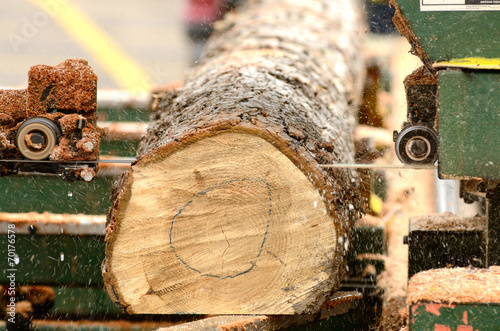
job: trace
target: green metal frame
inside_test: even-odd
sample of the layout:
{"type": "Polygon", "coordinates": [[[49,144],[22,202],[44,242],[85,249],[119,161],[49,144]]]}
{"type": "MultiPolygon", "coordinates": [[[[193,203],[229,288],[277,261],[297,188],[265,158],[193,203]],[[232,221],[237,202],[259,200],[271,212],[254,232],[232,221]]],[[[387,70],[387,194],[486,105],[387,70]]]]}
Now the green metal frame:
{"type": "Polygon", "coordinates": [[[136,157],[138,145],[139,145],[139,141],[135,140],[120,140],[102,139],[100,149],[101,155],[116,157],[136,157]]]}
{"type": "Polygon", "coordinates": [[[137,108],[125,107],[121,108],[99,107],[99,105],[97,111],[99,120],[103,121],[114,122],[146,122],[146,123],[150,121],[151,112],[146,108],[137,108]]]}
{"type": "Polygon", "coordinates": [[[0,212],[15,213],[40,212],[38,213],[49,212],[59,214],[69,213],[72,214],[87,214],[94,215],[105,214],[108,210],[111,204],[109,196],[115,177],[111,176],[109,177],[99,176],[90,183],[80,181],[69,183],[54,175],[48,175],[44,176],[36,175],[19,175],[13,176],[0,177],[0,189],[4,198],[0,200],[0,212]]]}
{"type": "Polygon", "coordinates": [[[488,71],[440,70],[438,78],[438,95],[439,159],[439,173],[441,178],[448,179],[471,179],[480,178],[488,180],[500,180],[500,71],[488,71]]]}
{"type": "Polygon", "coordinates": [[[100,288],[86,288],[68,287],[53,287],[55,294],[54,306],[48,311],[48,316],[63,316],[68,315],[78,317],[105,317],[109,319],[116,318],[125,313],[122,310],[114,305],[104,287],[100,288]]]}
{"type": "Polygon", "coordinates": [[[496,11],[420,11],[420,0],[395,0],[400,10],[407,20],[410,27],[430,59],[435,62],[475,57],[490,58],[500,58],[500,12],[496,11]]]}
{"type": "MultiPolygon", "coordinates": [[[[88,287],[103,286],[103,281],[100,266],[104,258],[105,244],[102,236],[88,235],[23,235],[17,234],[15,238],[15,249],[20,261],[16,266],[16,283],[20,285],[27,284],[61,285],[84,286],[88,287]]],[[[0,254],[8,257],[8,238],[7,234],[0,234],[0,254]]],[[[0,284],[8,282],[8,272],[5,268],[1,273],[0,284]]]]}

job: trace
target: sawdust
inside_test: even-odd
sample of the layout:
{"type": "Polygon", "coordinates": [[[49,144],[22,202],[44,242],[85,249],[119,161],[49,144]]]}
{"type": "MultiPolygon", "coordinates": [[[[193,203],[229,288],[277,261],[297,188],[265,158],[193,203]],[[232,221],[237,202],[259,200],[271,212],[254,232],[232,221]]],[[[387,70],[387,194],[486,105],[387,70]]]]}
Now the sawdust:
{"type": "Polygon", "coordinates": [[[399,330],[405,326],[405,320],[401,314],[401,309],[405,307],[405,296],[398,296],[384,300],[384,315],[380,322],[377,326],[377,330],[399,330]]]}
{"type": "Polygon", "coordinates": [[[411,305],[418,302],[455,303],[500,303],[500,266],[493,266],[488,269],[464,268],[436,269],[429,270],[419,273],[412,277],[409,283],[408,288],[407,304],[411,305]],[[455,285],[460,284],[460,286],[455,285]]]}
{"type": "Polygon", "coordinates": [[[251,330],[260,329],[264,330],[268,329],[269,323],[269,318],[264,315],[226,315],[222,316],[208,316],[207,318],[189,323],[178,325],[163,329],[159,329],[156,331],[184,331],[207,330],[228,331],[245,330],[249,329],[251,330]]]}
{"type": "Polygon", "coordinates": [[[11,128],[16,123],[25,118],[25,112],[23,112],[27,107],[27,89],[21,90],[0,90],[0,124],[2,129],[7,128],[11,128]]]}
{"type": "Polygon", "coordinates": [[[433,230],[446,231],[485,231],[487,226],[486,218],[478,216],[466,218],[449,212],[439,214],[425,215],[412,217],[411,224],[411,231],[429,231],[433,230]]]}
{"type": "Polygon", "coordinates": [[[70,114],[62,117],[58,122],[61,128],[62,136],[58,145],[54,147],[50,157],[51,160],[94,160],[98,159],[100,143],[100,133],[94,126],[81,115],[77,114],[70,114]],[[78,128],[78,124],[82,119],[84,122],[84,127],[80,129],[78,128]]]}
{"type": "Polygon", "coordinates": [[[384,119],[382,115],[378,110],[378,92],[381,87],[381,71],[379,66],[376,62],[367,64],[367,75],[362,97],[362,101],[359,107],[358,118],[359,124],[363,125],[367,125],[375,127],[384,127],[384,119]]]}
{"type": "Polygon", "coordinates": [[[95,112],[97,105],[96,101],[97,85],[97,76],[94,74],[87,61],[82,59],[69,59],[56,66],[38,65],[31,67],[28,74],[29,79],[27,92],[28,96],[28,108],[32,116],[46,114],[48,109],[56,109],[61,112],[68,112],[84,113],[95,112]]]}
{"type": "Polygon", "coordinates": [[[425,66],[421,66],[406,77],[403,82],[404,82],[405,90],[407,90],[409,86],[417,84],[420,85],[437,85],[437,74],[435,73],[431,73],[425,66]]]}
{"type": "MultiPolygon", "coordinates": [[[[96,112],[97,106],[97,77],[93,72],[87,61],[82,59],[69,59],[56,66],[38,65],[31,67],[28,74],[28,89],[16,90],[0,90],[0,155],[6,159],[23,159],[15,143],[17,131],[25,121],[34,117],[43,117],[52,121],[57,128],[61,130],[61,134],[49,158],[55,161],[98,160],[101,132],[96,126],[97,122],[96,112]]],[[[89,173],[85,176],[93,178],[95,174],[89,173]]]]}

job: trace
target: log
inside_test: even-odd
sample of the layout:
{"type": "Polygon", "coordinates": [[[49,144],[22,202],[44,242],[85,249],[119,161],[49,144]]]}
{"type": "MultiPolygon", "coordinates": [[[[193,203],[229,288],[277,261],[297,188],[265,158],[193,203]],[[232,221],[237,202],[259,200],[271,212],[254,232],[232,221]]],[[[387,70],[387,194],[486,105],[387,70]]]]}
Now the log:
{"type": "Polygon", "coordinates": [[[364,73],[361,48],[365,31],[362,11],[355,0],[262,0],[250,2],[237,14],[228,15],[218,26],[207,47],[206,57],[188,77],[182,88],[168,91],[154,103],[157,110],[140,145],[137,160],[115,184],[112,194],[112,206],[107,216],[106,256],[103,266],[103,276],[109,293],[117,305],[134,314],[292,314],[315,313],[338,286],[344,273],[352,226],[360,214],[359,178],[355,170],[319,168],[323,163],[354,162],[354,132],[364,73]]]}

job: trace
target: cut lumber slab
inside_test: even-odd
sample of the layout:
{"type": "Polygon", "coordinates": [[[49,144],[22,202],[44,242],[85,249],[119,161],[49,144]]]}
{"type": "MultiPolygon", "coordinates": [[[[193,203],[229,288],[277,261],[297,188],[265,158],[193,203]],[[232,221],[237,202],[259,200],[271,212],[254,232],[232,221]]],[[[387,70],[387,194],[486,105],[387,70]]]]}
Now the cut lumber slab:
{"type": "Polygon", "coordinates": [[[352,227],[361,211],[358,174],[353,170],[319,168],[322,163],[353,163],[355,118],[360,97],[364,70],[360,47],[365,29],[358,1],[336,0],[295,1],[291,0],[250,1],[238,16],[230,16],[222,23],[208,46],[206,59],[190,75],[181,89],[169,92],[155,101],[156,112],[138,151],[139,158],[115,185],[112,194],[113,204],[108,214],[106,258],[103,264],[103,276],[109,292],[115,302],[130,313],[145,314],[195,313],[200,314],[296,314],[316,312],[338,285],[345,272],[346,255],[351,242],[352,227]]]}
{"type": "Polygon", "coordinates": [[[329,298],[321,308],[318,314],[311,315],[281,316],[251,315],[234,315],[214,316],[201,319],[196,321],[159,329],[156,331],[190,331],[213,330],[221,331],[226,330],[288,330],[294,327],[299,327],[312,330],[319,329],[328,329],[333,326],[339,330],[343,328],[358,327],[362,327],[354,317],[354,320],[346,319],[345,315],[349,313],[359,317],[361,303],[359,302],[364,298],[359,292],[338,291],[329,298]]]}

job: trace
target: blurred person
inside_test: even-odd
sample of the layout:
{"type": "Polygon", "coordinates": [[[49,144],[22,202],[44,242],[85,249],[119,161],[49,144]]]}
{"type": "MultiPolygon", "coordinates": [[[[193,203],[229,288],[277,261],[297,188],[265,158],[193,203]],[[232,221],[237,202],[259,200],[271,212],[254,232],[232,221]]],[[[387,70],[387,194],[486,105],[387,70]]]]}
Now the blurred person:
{"type": "Polygon", "coordinates": [[[202,56],[205,44],[214,29],[213,24],[216,21],[222,18],[225,13],[233,9],[242,1],[240,0],[187,0],[187,2],[184,19],[188,36],[192,44],[192,64],[196,64],[202,56]]]}
{"type": "Polygon", "coordinates": [[[185,22],[188,36],[192,44],[192,62],[197,63],[201,58],[205,44],[213,30],[213,23],[221,18],[222,14],[220,9],[222,0],[188,0],[185,15],[185,22]]]}

